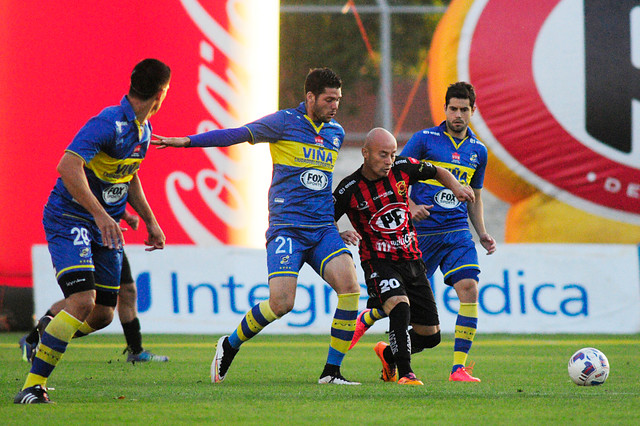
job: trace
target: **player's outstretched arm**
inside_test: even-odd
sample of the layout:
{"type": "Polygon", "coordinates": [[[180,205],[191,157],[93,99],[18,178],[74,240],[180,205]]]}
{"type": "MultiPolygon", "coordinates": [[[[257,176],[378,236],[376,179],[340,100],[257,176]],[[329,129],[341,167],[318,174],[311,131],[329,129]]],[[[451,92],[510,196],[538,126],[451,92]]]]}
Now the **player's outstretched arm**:
{"type": "Polygon", "coordinates": [[[150,143],[156,145],[160,148],[171,147],[197,147],[201,148],[210,147],[225,147],[244,142],[253,141],[252,135],[247,126],[227,129],[217,129],[202,133],[185,137],[164,137],[156,134],[152,135],[155,139],[150,143]]]}
{"type": "Polygon", "coordinates": [[[170,147],[174,147],[178,148],[183,147],[189,147],[191,143],[190,137],[166,137],[154,134],[153,137],[157,139],[152,139],[150,143],[153,145],[157,145],[159,149],[170,147]]]}

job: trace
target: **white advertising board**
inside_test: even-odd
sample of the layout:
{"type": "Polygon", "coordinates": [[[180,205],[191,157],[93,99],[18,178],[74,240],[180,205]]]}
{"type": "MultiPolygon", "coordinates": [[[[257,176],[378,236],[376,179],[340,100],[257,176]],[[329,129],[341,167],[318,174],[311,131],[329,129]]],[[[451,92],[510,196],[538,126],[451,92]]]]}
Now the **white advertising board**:
{"type": "MultiPolygon", "coordinates": [[[[479,295],[479,333],[633,333],[640,332],[640,276],[638,247],[629,245],[515,244],[502,244],[494,255],[483,256],[484,250],[479,246],[481,269],[479,295]]],[[[145,252],[143,246],[127,246],[126,250],[138,288],[138,307],[143,333],[184,333],[227,334],[234,330],[248,309],[268,297],[265,250],[222,246],[218,247],[170,246],[161,251],[145,252]]],[[[330,287],[306,265],[300,273],[294,310],[265,329],[266,333],[291,334],[301,333],[328,334],[337,299],[330,287]]],[[[47,246],[33,246],[34,292],[36,315],[42,315],[62,294],[55,281],[47,246]]],[[[432,278],[443,333],[453,332],[458,304],[454,290],[443,284],[441,274],[432,278]]],[[[358,258],[354,252],[362,293],[360,307],[366,306],[366,289],[358,258]]],[[[384,332],[389,322],[382,319],[371,331],[384,332]]],[[[121,328],[117,320],[103,331],[121,333],[121,328]]]]}

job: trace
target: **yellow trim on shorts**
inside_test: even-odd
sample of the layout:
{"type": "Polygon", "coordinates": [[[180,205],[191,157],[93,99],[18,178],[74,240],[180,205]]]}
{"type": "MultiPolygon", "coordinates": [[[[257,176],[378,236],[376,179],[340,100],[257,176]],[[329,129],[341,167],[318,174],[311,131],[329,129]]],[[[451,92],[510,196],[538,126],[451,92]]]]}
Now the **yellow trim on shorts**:
{"type": "Polygon", "coordinates": [[[93,271],[95,271],[95,267],[92,265],[75,265],[63,269],[56,274],[56,279],[59,279],[62,274],[72,270],[81,269],[89,269],[93,271]]]}

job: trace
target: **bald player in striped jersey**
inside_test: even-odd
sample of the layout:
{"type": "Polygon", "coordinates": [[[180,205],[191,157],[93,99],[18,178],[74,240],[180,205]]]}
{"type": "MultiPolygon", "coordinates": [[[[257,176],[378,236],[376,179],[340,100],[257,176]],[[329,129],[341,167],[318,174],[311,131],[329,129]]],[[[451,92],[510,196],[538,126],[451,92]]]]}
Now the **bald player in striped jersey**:
{"type": "Polygon", "coordinates": [[[219,339],[211,368],[211,378],[214,383],[222,382],[225,378],[232,361],[243,343],[255,336],[267,326],[293,309],[299,271],[306,262],[337,292],[338,301],[331,329],[331,339],[326,363],[317,383],[324,384],[354,385],[359,383],[345,379],[341,374],[340,367],[353,336],[360,292],[353,260],[333,221],[332,182],[334,165],[344,138],[344,130],[334,119],[342,96],[340,79],[330,68],[316,68],[309,72],[305,81],[305,101],[295,108],[281,110],[238,128],[215,130],[187,137],[169,138],[159,136],[153,143],[162,147],[222,147],[244,142],[255,143],[268,142],[274,168],[269,194],[269,227],[266,234],[267,261],[268,265],[269,299],[254,306],[245,316],[235,331],[219,339]]]}
{"type": "Polygon", "coordinates": [[[362,151],[364,161],[361,167],[341,181],[334,191],[335,217],[336,223],[343,214],[347,214],[354,229],[345,231],[341,234],[346,243],[358,245],[361,263],[365,276],[369,298],[367,304],[369,308],[381,309],[390,318],[389,343],[380,342],[373,348],[383,364],[381,379],[385,381],[396,381],[402,385],[423,385],[411,368],[411,354],[436,346],[440,340],[440,328],[435,300],[425,272],[425,268],[409,209],[409,186],[421,180],[434,180],[450,190],[456,199],[463,201],[473,201],[474,194],[470,187],[463,187],[451,173],[444,168],[408,157],[396,157],[397,143],[394,136],[383,128],[375,128],[368,133],[362,151]]]}
{"type": "Polygon", "coordinates": [[[57,280],[65,298],[65,308],[53,317],[44,330],[23,388],[14,399],[14,404],[50,403],[46,388],[47,380],[64,353],[72,337],[78,332],[86,334],[107,326],[112,320],[119,290],[122,259],[123,236],[119,223],[128,202],[145,222],[148,236],[145,242],[151,250],[164,248],[165,237],[147,201],[137,172],[147,152],[152,131],[149,118],[158,112],[166,96],[171,76],[169,67],[157,59],[145,59],[136,65],[131,73],[129,92],[122,99],[119,105],[106,108],[82,127],[65,151],[57,167],[59,177],[44,208],[43,225],[57,280]]]}
{"type": "MultiPolygon", "coordinates": [[[[445,95],[444,109],[446,120],[438,126],[422,130],[414,134],[403,149],[401,155],[428,161],[449,170],[460,182],[473,188],[476,202],[471,203],[459,202],[449,190],[433,180],[420,181],[412,186],[410,203],[421,251],[430,277],[439,267],[443,274],[445,284],[454,288],[460,302],[455,328],[453,364],[449,377],[449,381],[480,382],[479,378],[473,376],[471,366],[467,366],[466,361],[476,333],[478,321],[478,284],[480,269],[477,253],[469,227],[469,220],[478,235],[480,243],[489,255],[496,251],[496,243],[485,227],[481,194],[488,157],[487,149],[468,126],[476,107],[476,94],[472,85],[465,82],[458,82],[449,86],[445,95]]],[[[382,314],[378,311],[366,310],[359,317],[355,341],[382,314]]]]}

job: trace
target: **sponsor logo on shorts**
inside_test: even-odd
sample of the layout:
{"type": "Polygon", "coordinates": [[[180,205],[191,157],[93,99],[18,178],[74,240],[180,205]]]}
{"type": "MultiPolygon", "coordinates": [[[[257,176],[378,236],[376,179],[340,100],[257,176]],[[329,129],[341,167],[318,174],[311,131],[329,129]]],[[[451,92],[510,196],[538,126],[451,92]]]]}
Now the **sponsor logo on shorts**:
{"type": "Polygon", "coordinates": [[[460,201],[454,195],[450,189],[444,189],[436,193],[434,197],[434,201],[440,206],[447,209],[451,209],[455,208],[460,205],[460,201]]]}
{"type": "Polygon", "coordinates": [[[70,281],[66,283],[66,286],[69,287],[85,282],[87,280],[84,278],[77,278],[77,279],[70,281]]]}

